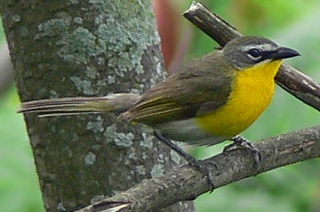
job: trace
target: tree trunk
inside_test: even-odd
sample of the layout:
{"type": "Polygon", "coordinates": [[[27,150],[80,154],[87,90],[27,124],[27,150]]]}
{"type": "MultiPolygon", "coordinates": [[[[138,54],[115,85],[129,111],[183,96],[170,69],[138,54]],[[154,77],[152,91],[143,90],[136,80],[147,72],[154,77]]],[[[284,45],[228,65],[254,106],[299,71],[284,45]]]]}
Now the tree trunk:
{"type": "MultiPolygon", "coordinates": [[[[130,1],[132,0],[84,1],[73,0],[67,1],[17,1],[1,0],[1,11],[12,60],[15,70],[14,74],[20,97],[22,101],[37,99],[73,96],[102,96],[109,93],[126,92],[142,93],[157,82],[164,80],[164,75],[160,45],[150,1],[146,0],[130,1]]],[[[99,115],[84,115],[47,118],[39,118],[33,115],[26,115],[25,119],[41,186],[46,211],[70,211],[84,206],[104,196],[110,196],[119,191],[125,190],[144,179],[161,175],[181,162],[177,155],[154,139],[148,128],[138,125],[133,127],[125,123],[119,122],[115,114],[103,114],[99,115]]],[[[188,202],[184,204],[177,204],[163,211],[194,211],[192,203],[188,202]]]]}

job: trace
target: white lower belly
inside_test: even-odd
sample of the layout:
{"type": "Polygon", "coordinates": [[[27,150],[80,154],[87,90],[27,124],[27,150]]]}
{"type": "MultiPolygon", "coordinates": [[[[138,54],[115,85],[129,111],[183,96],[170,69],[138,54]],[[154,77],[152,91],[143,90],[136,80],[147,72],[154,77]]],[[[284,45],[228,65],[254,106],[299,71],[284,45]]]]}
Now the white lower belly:
{"type": "Polygon", "coordinates": [[[159,130],[164,137],[177,141],[185,142],[194,145],[213,145],[221,142],[229,138],[218,136],[213,135],[199,128],[200,127],[196,124],[196,120],[193,118],[184,120],[177,121],[173,121],[168,123],[155,126],[155,128],[159,130]]]}

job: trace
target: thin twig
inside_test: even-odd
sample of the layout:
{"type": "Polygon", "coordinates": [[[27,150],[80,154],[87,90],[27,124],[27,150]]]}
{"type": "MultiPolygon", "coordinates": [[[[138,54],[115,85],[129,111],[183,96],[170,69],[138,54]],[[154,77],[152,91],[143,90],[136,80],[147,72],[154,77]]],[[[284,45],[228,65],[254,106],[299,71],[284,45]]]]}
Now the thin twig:
{"type": "Polygon", "coordinates": [[[6,91],[11,84],[13,84],[13,67],[11,61],[9,52],[7,42],[3,42],[0,46],[0,95],[6,91]]]}

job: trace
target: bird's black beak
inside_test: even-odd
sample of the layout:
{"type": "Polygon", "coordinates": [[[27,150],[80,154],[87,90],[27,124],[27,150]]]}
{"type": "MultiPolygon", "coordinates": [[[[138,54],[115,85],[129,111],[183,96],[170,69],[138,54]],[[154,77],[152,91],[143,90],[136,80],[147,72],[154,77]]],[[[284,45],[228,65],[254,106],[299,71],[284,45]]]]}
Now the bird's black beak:
{"type": "Polygon", "coordinates": [[[284,59],[293,57],[300,56],[300,53],[295,50],[289,48],[283,47],[279,47],[277,50],[269,54],[269,59],[276,60],[280,59],[284,59]]]}

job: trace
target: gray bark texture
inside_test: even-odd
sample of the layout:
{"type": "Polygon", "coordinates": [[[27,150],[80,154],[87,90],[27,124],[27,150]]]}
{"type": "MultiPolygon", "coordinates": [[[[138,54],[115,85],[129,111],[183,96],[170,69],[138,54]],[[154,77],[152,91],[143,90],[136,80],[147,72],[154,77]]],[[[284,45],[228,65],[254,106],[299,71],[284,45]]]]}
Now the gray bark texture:
{"type": "MultiPolygon", "coordinates": [[[[97,0],[81,1],[75,0],[61,1],[17,1],[1,0],[1,13],[13,64],[15,70],[14,75],[21,101],[71,96],[102,96],[112,93],[124,92],[129,93],[142,93],[154,84],[164,79],[165,75],[162,66],[162,56],[160,50],[160,45],[150,1],[146,0],[97,0]]],[[[120,123],[115,114],[67,116],[55,118],[39,118],[33,115],[26,115],[25,119],[41,186],[46,211],[71,211],[89,204],[105,196],[111,196],[120,191],[126,190],[144,179],[161,176],[182,162],[177,155],[154,139],[149,129],[139,125],[133,127],[125,123],[120,123]]],[[[172,206],[160,211],[195,211],[192,203],[187,201],[172,206]]]]}

